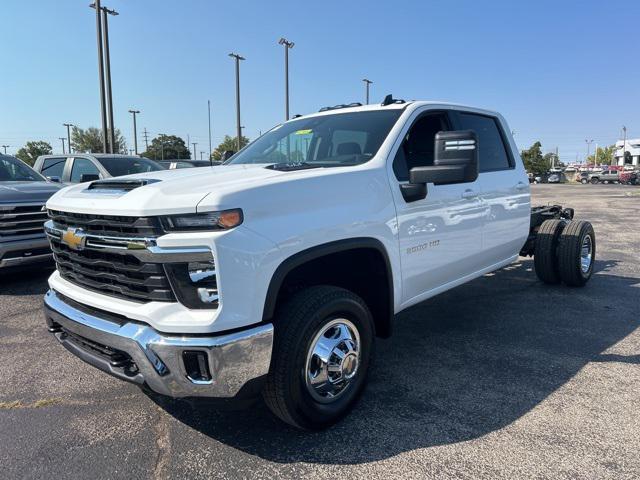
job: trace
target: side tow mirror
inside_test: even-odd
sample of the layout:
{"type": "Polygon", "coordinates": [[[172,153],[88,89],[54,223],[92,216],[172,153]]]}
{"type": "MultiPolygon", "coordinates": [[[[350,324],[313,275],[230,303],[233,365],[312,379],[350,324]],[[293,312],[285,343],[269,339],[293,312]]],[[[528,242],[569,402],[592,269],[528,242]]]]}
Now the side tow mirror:
{"type": "Polygon", "coordinates": [[[60,177],[56,176],[47,176],[46,179],[51,182],[58,183],[62,182],[61,181],[60,177]]]}
{"type": "Polygon", "coordinates": [[[438,132],[435,137],[435,143],[434,166],[413,167],[410,172],[410,184],[423,184],[432,183],[438,185],[474,182],[478,176],[478,142],[476,133],[471,130],[460,131],[438,132]]]}

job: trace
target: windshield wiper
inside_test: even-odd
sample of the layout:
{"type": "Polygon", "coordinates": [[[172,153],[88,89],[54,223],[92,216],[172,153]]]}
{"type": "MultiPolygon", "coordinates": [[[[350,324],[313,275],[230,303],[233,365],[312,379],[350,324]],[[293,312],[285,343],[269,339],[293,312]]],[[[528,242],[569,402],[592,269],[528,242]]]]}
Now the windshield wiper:
{"type": "Polygon", "coordinates": [[[284,162],[282,163],[278,163],[269,165],[264,168],[280,171],[292,171],[325,167],[327,165],[319,164],[313,164],[305,162],[289,163],[284,162]]]}

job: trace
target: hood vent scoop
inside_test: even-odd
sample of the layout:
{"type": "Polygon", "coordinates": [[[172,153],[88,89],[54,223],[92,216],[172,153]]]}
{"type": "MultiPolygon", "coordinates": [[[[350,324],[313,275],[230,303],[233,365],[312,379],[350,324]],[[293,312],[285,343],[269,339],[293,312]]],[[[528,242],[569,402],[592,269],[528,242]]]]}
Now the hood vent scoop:
{"type": "Polygon", "coordinates": [[[109,179],[105,180],[95,181],[88,186],[86,190],[89,191],[122,192],[127,192],[146,185],[159,182],[161,180],[153,179],[133,179],[129,180],[121,179],[109,179]]]}

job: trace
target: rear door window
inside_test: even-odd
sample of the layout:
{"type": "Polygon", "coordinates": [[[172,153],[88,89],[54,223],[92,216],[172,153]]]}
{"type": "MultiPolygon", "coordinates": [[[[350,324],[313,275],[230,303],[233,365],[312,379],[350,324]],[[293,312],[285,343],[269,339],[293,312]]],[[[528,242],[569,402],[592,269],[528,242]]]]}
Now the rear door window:
{"type": "Polygon", "coordinates": [[[78,183],[82,181],[82,176],[86,174],[97,175],[101,175],[98,169],[89,159],[83,158],[74,158],[71,174],[71,183],[78,183]]]}
{"type": "Polygon", "coordinates": [[[459,112],[459,119],[462,130],[474,130],[478,138],[479,168],[479,172],[488,172],[509,169],[514,166],[507,152],[503,136],[495,118],[490,116],[483,115],[464,112],[459,112]]]}

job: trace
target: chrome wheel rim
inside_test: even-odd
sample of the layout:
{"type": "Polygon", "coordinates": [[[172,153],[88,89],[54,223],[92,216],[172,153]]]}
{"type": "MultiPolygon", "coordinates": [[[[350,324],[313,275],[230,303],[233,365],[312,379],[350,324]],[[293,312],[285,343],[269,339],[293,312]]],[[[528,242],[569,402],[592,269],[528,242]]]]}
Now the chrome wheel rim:
{"type": "Polygon", "coordinates": [[[592,263],[593,251],[593,244],[592,239],[590,235],[586,235],[583,240],[581,248],[581,259],[580,257],[581,265],[581,271],[586,274],[590,269],[592,263]]]}
{"type": "Polygon", "coordinates": [[[307,356],[304,373],[306,387],[311,396],[317,401],[323,403],[331,403],[343,395],[354,382],[358,375],[361,357],[359,332],[353,323],[348,320],[341,318],[332,320],[322,327],[311,343],[307,356]]]}

